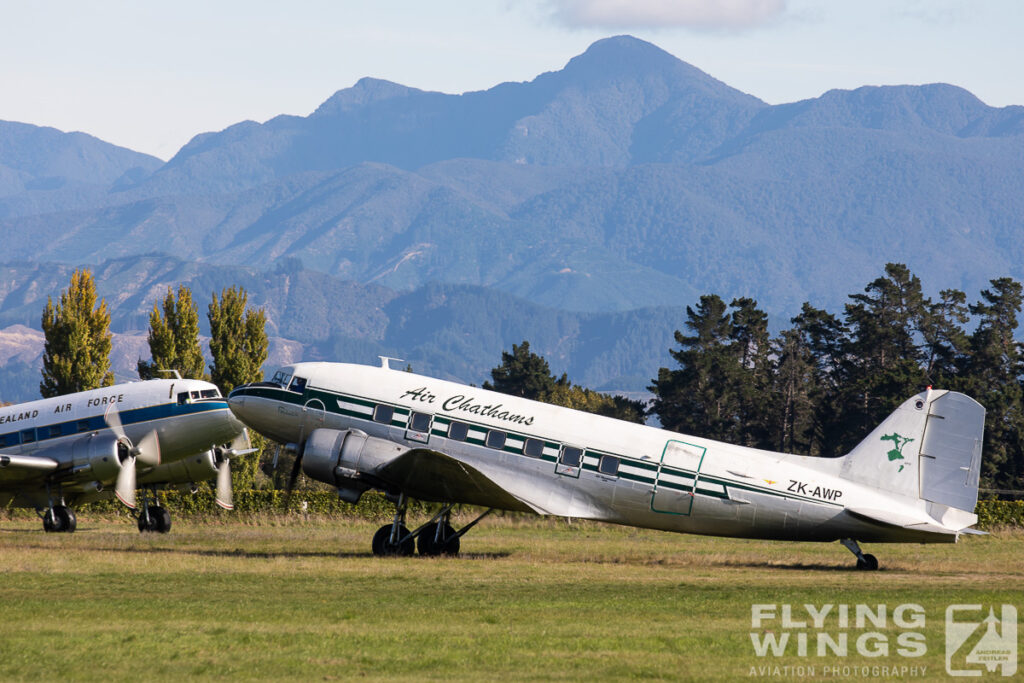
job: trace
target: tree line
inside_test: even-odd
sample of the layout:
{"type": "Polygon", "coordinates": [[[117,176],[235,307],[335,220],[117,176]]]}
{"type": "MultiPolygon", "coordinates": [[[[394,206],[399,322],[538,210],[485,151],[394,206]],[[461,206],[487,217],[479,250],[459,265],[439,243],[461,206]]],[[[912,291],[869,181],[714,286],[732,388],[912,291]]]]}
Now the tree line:
{"type": "MultiPolygon", "coordinates": [[[[675,331],[676,348],[668,349],[676,367],[661,367],[649,388],[655,397],[648,403],[573,385],[565,374],[555,378],[546,360],[531,351],[527,340],[505,352],[484,388],[636,422],[655,415],[666,429],[758,448],[826,457],[842,456],[903,401],[928,386],[965,392],[987,408],[981,486],[992,489],[1020,489],[1024,484],[1024,356],[1015,336],[1023,300],[1021,284],[1009,278],[995,279],[970,305],[962,290],[945,289],[934,299],[924,296],[920,280],[903,264],[890,263],[861,293],[851,294],[841,316],[805,303],[786,329],[772,336],[767,315],[752,298],[735,298],[727,304],[718,294],[706,294],[688,308],[685,329],[675,331]]],[[[137,363],[140,378],[147,379],[175,370],[183,377],[209,379],[226,394],[236,385],[260,380],[268,349],[264,311],[248,309],[246,290],[233,287],[214,294],[206,312],[211,330],[210,350],[213,358],[208,374],[199,341],[198,311],[189,288],[181,286],[152,307],[148,339],[153,359],[137,363]]],[[[42,319],[45,342],[41,391],[44,398],[111,384],[109,314],[102,299],[98,304],[91,272],[76,271],[57,305],[48,299],[42,319]]],[[[239,474],[252,485],[256,470],[256,458],[239,474]]]]}
{"type": "Polygon", "coordinates": [[[924,296],[920,280],[903,264],[892,263],[860,293],[851,294],[841,316],[805,303],[788,328],[772,336],[767,315],[752,298],[735,298],[727,304],[718,294],[702,295],[695,306],[688,306],[685,329],[674,333],[678,347],[668,350],[676,367],[661,367],[649,388],[654,397],[649,405],[569,385],[565,377],[555,379],[543,358],[530,352],[526,340],[504,356],[486,388],[639,422],[647,415],[656,416],[665,429],[751,447],[831,458],[848,452],[903,401],[928,387],[964,392],[987,408],[981,480],[983,489],[1024,489],[1024,354],[1015,338],[1022,301],[1022,285],[1009,278],[994,279],[976,303],[969,304],[963,291],[943,289],[936,300],[924,296]]]}

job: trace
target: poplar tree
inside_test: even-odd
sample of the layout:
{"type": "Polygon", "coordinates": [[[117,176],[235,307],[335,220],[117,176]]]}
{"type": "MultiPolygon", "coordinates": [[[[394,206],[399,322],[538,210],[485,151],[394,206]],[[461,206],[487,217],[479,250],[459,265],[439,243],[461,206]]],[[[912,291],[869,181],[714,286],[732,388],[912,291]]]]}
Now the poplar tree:
{"type": "Polygon", "coordinates": [[[268,340],[265,330],[266,316],[262,309],[257,310],[247,309],[247,294],[244,288],[232,287],[223,289],[220,300],[214,292],[208,312],[211,333],[210,348],[214,363],[210,366],[212,382],[218,385],[225,396],[238,385],[260,381],[262,377],[262,366],[268,356],[268,340]]]}
{"type": "Polygon", "coordinates": [[[139,360],[137,365],[140,378],[145,380],[164,376],[164,371],[177,370],[183,378],[208,379],[199,339],[198,311],[189,288],[181,284],[178,289],[176,298],[169,286],[163,302],[162,311],[155,301],[149,318],[150,324],[148,339],[152,358],[150,362],[139,360]]]}
{"type": "Polygon", "coordinates": [[[90,270],[83,269],[73,272],[68,289],[63,291],[58,306],[49,297],[43,312],[41,323],[45,338],[40,393],[45,398],[112,385],[115,380],[110,368],[111,334],[109,330],[110,316],[105,301],[101,299],[98,304],[94,279],[90,270]]]}
{"type": "MultiPolygon", "coordinates": [[[[214,292],[208,311],[211,333],[210,348],[213,361],[211,368],[211,381],[219,386],[225,397],[238,385],[260,381],[262,377],[262,366],[268,356],[268,340],[265,330],[266,317],[263,309],[253,310],[247,308],[247,294],[244,288],[233,287],[222,290],[220,300],[214,292]]],[[[261,449],[266,447],[268,442],[260,435],[250,432],[250,437],[253,447],[260,450],[232,461],[232,482],[234,490],[246,490],[254,487],[261,449]]]]}

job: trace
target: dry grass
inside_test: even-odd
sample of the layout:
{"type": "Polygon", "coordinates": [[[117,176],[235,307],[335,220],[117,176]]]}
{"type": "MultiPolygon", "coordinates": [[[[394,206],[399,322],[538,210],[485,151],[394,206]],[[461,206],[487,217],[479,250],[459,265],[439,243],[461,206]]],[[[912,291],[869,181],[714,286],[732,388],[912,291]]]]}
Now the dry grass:
{"type": "MultiPolygon", "coordinates": [[[[685,536],[561,520],[490,518],[464,538],[461,558],[374,559],[368,550],[375,523],[277,517],[205,524],[176,521],[171,534],[142,536],[125,521],[80,519],[79,531],[69,536],[44,534],[37,522],[11,520],[0,526],[3,625],[0,629],[0,679],[7,680],[159,680],[197,678],[327,680],[357,677],[417,680],[573,679],[594,678],[729,679],[748,676],[751,666],[810,662],[796,657],[757,659],[750,643],[751,603],[921,604],[927,612],[928,654],[909,663],[927,667],[926,679],[943,673],[943,613],[948,603],[1024,603],[1023,533],[1010,531],[967,539],[956,546],[874,545],[883,569],[874,573],[851,571],[852,556],[837,544],[792,544],[685,536]]],[[[891,655],[884,660],[898,665],[909,660],[891,655]]],[[[880,662],[851,656],[848,662],[880,662]]]]}

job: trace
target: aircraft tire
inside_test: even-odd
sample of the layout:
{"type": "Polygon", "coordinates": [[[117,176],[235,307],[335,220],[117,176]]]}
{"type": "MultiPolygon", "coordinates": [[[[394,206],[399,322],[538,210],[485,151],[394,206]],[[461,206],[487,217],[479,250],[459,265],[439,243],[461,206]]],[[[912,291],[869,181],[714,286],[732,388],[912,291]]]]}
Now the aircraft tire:
{"type": "Polygon", "coordinates": [[[137,524],[140,533],[154,532],[158,530],[158,518],[153,512],[156,506],[150,508],[148,518],[144,515],[140,514],[137,524]]]}
{"type": "Polygon", "coordinates": [[[64,528],[63,527],[63,532],[68,533],[73,533],[77,527],[77,518],[73,511],[69,507],[63,506],[56,506],[55,510],[57,514],[62,520],[64,528]]]}
{"type": "Polygon", "coordinates": [[[425,556],[434,556],[443,555],[454,556],[458,555],[460,547],[460,538],[456,536],[454,528],[449,524],[444,524],[443,539],[440,543],[435,542],[437,524],[433,524],[423,529],[418,538],[418,546],[419,554],[425,556]]]}
{"type": "Polygon", "coordinates": [[[150,515],[154,522],[154,531],[161,533],[166,533],[170,531],[171,527],[171,516],[168,510],[161,506],[155,506],[150,508],[150,515]]]}
{"type": "Polygon", "coordinates": [[[51,533],[74,532],[77,525],[77,521],[73,512],[65,506],[61,505],[57,505],[43,515],[43,523],[44,531],[51,533]]]}
{"type": "Polygon", "coordinates": [[[862,559],[857,559],[857,570],[873,571],[878,569],[878,559],[873,555],[869,554],[865,554],[862,559]]]}
{"type": "MultiPolygon", "coordinates": [[[[402,542],[395,544],[389,542],[392,525],[388,524],[381,527],[375,534],[372,541],[372,551],[375,556],[410,556],[414,554],[415,550],[415,539],[408,538],[402,542]]],[[[399,528],[399,533],[402,537],[406,537],[409,533],[407,528],[403,524],[399,528]]]]}

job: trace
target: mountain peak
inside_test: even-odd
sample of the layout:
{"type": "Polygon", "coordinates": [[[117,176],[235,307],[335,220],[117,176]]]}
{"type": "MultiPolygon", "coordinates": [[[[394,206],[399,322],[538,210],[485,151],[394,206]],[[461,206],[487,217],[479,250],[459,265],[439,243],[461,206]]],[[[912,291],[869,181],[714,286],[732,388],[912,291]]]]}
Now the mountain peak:
{"type": "Polygon", "coordinates": [[[314,111],[314,116],[336,114],[346,112],[374,102],[408,96],[423,91],[386,80],[369,77],[363,77],[351,87],[337,91],[314,111]]]}

